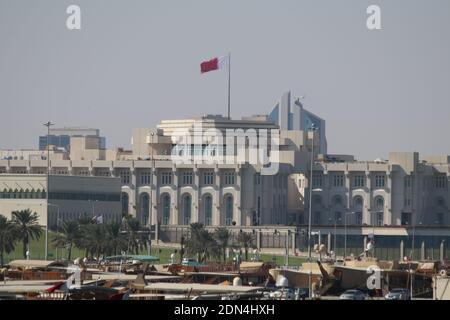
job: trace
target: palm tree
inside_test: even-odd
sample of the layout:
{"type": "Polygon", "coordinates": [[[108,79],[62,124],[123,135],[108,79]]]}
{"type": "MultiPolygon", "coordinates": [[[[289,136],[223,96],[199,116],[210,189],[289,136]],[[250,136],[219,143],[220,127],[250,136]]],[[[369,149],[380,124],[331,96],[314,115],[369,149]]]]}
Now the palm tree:
{"type": "Polygon", "coordinates": [[[15,229],[13,223],[4,216],[0,215],[0,266],[3,266],[4,262],[4,253],[9,253],[13,251],[15,247],[16,235],[15,229]]]}
{"type": "Polygon", "coordinates": [[[223,227],[217,227],[215,230],[214,234],[214,238],[215,238],[222,252],[223,256],[223,260],[226,261],[226,250],[229,246],[229,242],[231,237],[231,233],[230,232],[227,228],[223,227]]]}
{"type": "Polygon", "coordinates": [[[102,224],[90,224],[92,225],[87,225],[83,227],[83,236],[82,245],[86,250],[87,253],[90,253],[90,256],[94,256],[99,259],[100,255],[104,253],[107,246],[107,234],[105,226],[102,224]]]}
{"type": "Polygon", "coordinates": [[[240,232],[237,238],[238,243],[244,248],[245,254],[245,260],[248,260],[248,252],[249,248],[253,247],[253,244],[254,238],[253,234],[245,232],[240,232]]]}
{"type": "Polygon", "coordinates": [[[25,210],[17,211],[12,212],[12,221],[15,226],[17,233],[17,237],[23,241],[23,257],[26,258],[26,253],[27,249],[30,239],[34,239],[38,240],[42,233],[43,228],[38,223],[38,216],[36,212],[32,213],[30,209],[25,210]]]}
{"type": "Polygon", "coordinates": [[[112,222],[106,225],[107,237],[107,241],[108,245],[107,250],[111,254],[112,254],[116,255],[127,247],[127,242],[125,237],[123,233],[121,233],[121,224],[117,222],[112,222]]]}
{"type": "Polygon", "coordinates": [[[211,233],[207,231],[201,223],[192,223],[190,226],[190,233],[189,237],[186,242],[186,248],[189,254],[194,254],[198,256],[200,261],[204,261],[212,257],[220,257],[220,253],[221,251],[218,244],[215,240],[211,233]]]}
{"type": "Polygon", "coordinates": [[[78,221],[72,220],[74,221],[64,221],[62,225],[62,231],[56,235],[56,236],[52,241],[57,248],[68,247],[68,256],[67,258],[70,262],[71,258],[72,250],[73,246],[79,243],[81,238],[81,234],[80,225],[78,221]]]}
{"type": "Polygon", "coordinates": [[[139,251],[147,249],[148,241],[148,237],[144,234],[139,232],[141,228],[139,220],[134,217],[130,216],[125,216],[123,220],[124,224],[123,227],[127,231],[128,235],[128,250],[132,253],[139,254],[139,251]]]}

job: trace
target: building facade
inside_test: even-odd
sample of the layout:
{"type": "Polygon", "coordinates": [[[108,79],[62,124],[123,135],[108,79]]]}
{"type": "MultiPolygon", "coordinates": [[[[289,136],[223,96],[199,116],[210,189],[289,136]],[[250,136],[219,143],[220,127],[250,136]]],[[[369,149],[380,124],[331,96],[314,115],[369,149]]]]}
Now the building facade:
{"type": "Polygon", "coordinates": [[[103,223],[114,220],[121,221],[121,186],[119,178],[103,177],[92,177],[57,175],[50,175],[50,184],[47,184],[47,176],[43,174],[0,174],[0,213],[10,219],[13,211],[28,210],[38,213],[40,225],[48,225],[54,229],[58,222],[85,218],[102,217],[103,223]],[[48,185],[50,189],[47,203],[47,195],[48,185]]]}

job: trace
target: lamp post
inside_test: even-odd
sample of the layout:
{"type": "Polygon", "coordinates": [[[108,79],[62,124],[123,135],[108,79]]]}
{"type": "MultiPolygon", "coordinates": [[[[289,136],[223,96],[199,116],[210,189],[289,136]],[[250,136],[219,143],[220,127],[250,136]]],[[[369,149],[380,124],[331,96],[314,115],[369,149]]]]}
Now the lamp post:
{"type": "Polygon", "coordinates": [[[347,248],[347,215],[355,214],[355,212],[347,212],[345,213],[344,222],[345,230],[344,247],[344,262],[347,256],[346,252],[347,248]]]}
{"type": "MultiPolygon", "coordinates": [[[[59,222],[60,210],[60,206],[56,204],[54,204],[48,203],[48,206],[52,206],[57,208],[57,213],[56,228],[56,232],[58,235],[59,229],[59,222]]],[[[58,248],[56,247],[55,249],[56,255],[55,259],[58,260],[58,248]]]]}
{"type": "Polygon", "coordinates": [[[312,272],[311,268],[312,258],[311,253],[312,255],[311,248],[311,237],[312,203],[312,192],[313,188],[312,183],[313,174],[314,152],[314,132],[316,128],[313,123],[310,129],[312,133],[312,141],[310,166],[310,170],[309,193],[309,207],[308,230],[308,262],[310,263],[309,278],[309,297],[311,300],[312,296],[312,272]]]}
{"type": "MultiPolygon", "coordinates": [[[[410,261],[410,266],[414,256],[415,242],[415,234],[416,224],[414,224],[413,227],[413,228],[412,247],[410,261]]],[[[413,282],[414,278],[412,274],[411,267],[410,268],[410,277],[411,275],[410,284],[410,289],[411,301],[413,298],[413,282]]],[[[419,222],[419,225],[422,225],[422,222],[419,222]]]]}
{"type": "Polygon", "coordinates": [[[46,212],[46,218],[45,239],[45,260],[49,259],[48,258],[48,218],[49,204],[48,206],[49,200],[49,195],[50,187],[49,189],[50,183],[49,179],[50,173],[50,150],[49,141],[50,131],[50,127],[54,125],[54,124],[49,121],[48,122],[43,124],[43,125],[47,127],[47,141],[46,145],[47,149],[47,184],[46,201],[47,205],[46,212]]]}

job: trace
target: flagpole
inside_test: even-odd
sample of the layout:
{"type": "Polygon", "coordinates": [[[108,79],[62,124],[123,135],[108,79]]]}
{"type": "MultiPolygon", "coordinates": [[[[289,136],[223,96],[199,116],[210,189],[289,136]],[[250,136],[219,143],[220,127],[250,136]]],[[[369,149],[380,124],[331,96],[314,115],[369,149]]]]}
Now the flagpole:
{"type": "Polygon", "coordinates": [[[230,92],[231,74],[231,52],[229,53],[228,62],[228,119],[231,119],[230,114],[230,92]]]}

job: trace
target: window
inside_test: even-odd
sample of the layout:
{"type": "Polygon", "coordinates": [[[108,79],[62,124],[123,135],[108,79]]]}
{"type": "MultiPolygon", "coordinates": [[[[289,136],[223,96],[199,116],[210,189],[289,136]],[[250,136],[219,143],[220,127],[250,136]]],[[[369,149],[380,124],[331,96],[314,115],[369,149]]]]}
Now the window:
{"type": "Polygon", "coordinates": [[[404,187],[407,188],[411,188],[412,182],[412,177],[410,176],[406,176],[404,180],[404,187]]]}
{"type": "Polygon", "coordinates": [[[145,226],[148,224],[149,217],[150,211],[150,199],[149,195],[145,193],[141,195],[141,205],[142,221],[142,225],[145,226]]]}
{"type": "Polygon", "coordinates": [[[193,183],[193,172],[191,171],[184,171],[182,174],[182,184],[185,185],[192,185],[193,183]]]}
{"type": "Polygon", "coordinates": [[[411,199],[407,197],[404,199],[404,206],[408,207],[411,206],[411,199]]]}
{"type": "Polygon", "coordinates": [[[358,208],[362,208],[363,204],[363,198],[360,196],[356,196],[354,199],[354,207],[358,208]]]}
{"type": "Polygon", "coordinates": [[[376,175],[375,178],[375,187],[378,188],[384,188],[385,186],[385,175],[376,175]]]}
{"type": "Polygon", "coordinates": [[[205,196],[204,204],[205,218],[205,225],[208,226],[212,225],[212,198],[210,195],[206,195],[208,196],[205,196]]]}
{"type": "Polygon", "coordinates": [[[89,170],[85,170],[87,169],[83,170],[80,170],[78,173],[79,176],[89,176],[90,174],[89,170]]]}
{"type": "Polygon", "coordinates": [[[434,177],[434,182],[435,188],[441,189],[445,189],[447,186],[447,179],[446,175],[439,175],[434,177]]]}
{"type": "Polygon", "coordinates": [[[130,172],[127,170],[122,170],[124,171],[120,171],[119,175],[121,179],[122,184],[129,184],[130,182],[130,172]]]}
{"type": "Polygon", "coordinates": [[[441,212],[440,212],[436,214],[436,224],[443,225],[444,223],[444,214],[441,212]]]}
{"type": "Polygon", "coordinates": [[[170,220],[170,196],[167,194],[166,193],[163,197],[162,206],[163,204],[162,210],[163,208],[162,223],[164,225],[168,225],[170,220]]]}
{"type": "Polygon", "coordinates": [[[344,185],[344,175],[342,174],[337,174],[333,175],[333,186],[336,187],[343,187],[344,185]]]}
{"type": "Polygon", "coordinates": [[[384,210],[384,199],[381,197],[377,197],[375,200],[375,206],[377,210],[384,210]]]}
{"type": "Polygon", "coordinates": [[[322,200],[320,196],[314,196],[313,201],[313,205],[318,206],[320,206],[322,202],[322,200]]]}
{"type": "Polygon", "coordinates": [[[225,207],[226,211],[225,218],[225,224],[228,226],[232,225],[233,217],[233,196],[229,195],[225,197],[225,207]]]}
{"type": "Polygon", "coordinates": [[[256,224],[259,225],[261,221],[260,219],[261,215],[261,198],[259,195],[257,198],[257,219],[256,224]]]}
{"type": "Polygon", "coordinates": [[[446,206],[445,205],[445,201],[442,197],[438,197],[436,201],[436,205],[442,207],[446,206]]]}
{"type": "Polygon", "coordinates": [[[260,185],[261,183],[261,177],[260,173],[256,173],[255,176],[255,185],[260,185]]]}
{"type": "Polygon", "coordinates": [[[143,185],[149,185],[151,182],[151,172],[147,171],[145,171],[141,173],[140,178],[140,184],[143,185]]]}
{"type": "Polygon", "coordinates": [[[212,185],[214,182],[214,172],[212,171],[207,171],[203,173],[203,184],[206,185],[212,185]]]}
{"type": "Polygon", "coordinates": [[[321,216],[320,218],[321,213],[320,211],[316,211],[314,214],[314,224],[319,225],[321,220],[321,216]]]}
{"type": "Polygon", "coordinates": [[[182,222],[186,225],[189,225],[191,222],[191,212],[192,200],[190,195],[185,195],[183,198],[183,215],[184,221],[182,222]]]}
{"type": "Polygon", "coordinates": [[[353,180],[353,184],[355,188],[360,188],[364,187],[365,183],[365,176],[360,174],[359,175],[355,175],[353,180]]]}
{"type": "Polygon", "coordinates": [[[336,211],[334,217],[335,219],[335,224],[341,224],[342,222],[342,213],[337,211],[337,213],[336,211]]]}
{"type": "Polygon", "coordinates": [[[377,226],[383,226],[384,222],[383,217],[384,216],[383,212],[379,212],[376,214],[377,218],[377,226]]]}
{"type": "Polygon", "coordinates": [[[355,219],[356,225],[362,225],[362,212],[356,212],[355,215],[355,219]]]}
{"type": "Polygon", "coordinates": [[[227,185],[234,185],[235,183],[235,173],[230,171],[226,172],[225,171],[224,177],[225,175],[225,179],[224,184],[227,185]]]}
{"type": "Polygon", "coordinates": [[[313,173],[312,180],[312,187],[314,188],[318,188],[322,187],[323,183],[323,177],[322,173],[313,173]]]}
{"type": "Polygon", "coordinates": [[[129,212],[129,197],[127,193],[122,193],[122,215],[127,215],[129,212]]]}
{"type": "Polygon", "coordinates": [[[336,206],[342,205],[343,201],[341,196],[340,195],[336,195],[333,199],[333,204],[336,206]]]}
{"type": "Polygon", "coordinates": [[[411,213],[406,212],[402,212],[401,217],[401,225],[409,225],[411,220],[411,213]]]}
{"type": "Polygon", "coordinates": [[[161,184],[164,185],[170,185],[172,182],[172,172],[166,171],[161,173],[161,184]]]}

